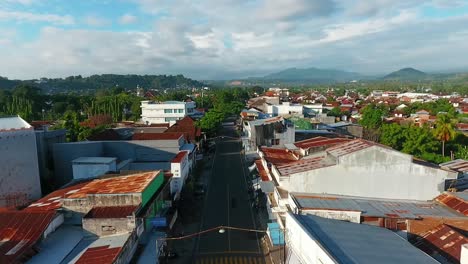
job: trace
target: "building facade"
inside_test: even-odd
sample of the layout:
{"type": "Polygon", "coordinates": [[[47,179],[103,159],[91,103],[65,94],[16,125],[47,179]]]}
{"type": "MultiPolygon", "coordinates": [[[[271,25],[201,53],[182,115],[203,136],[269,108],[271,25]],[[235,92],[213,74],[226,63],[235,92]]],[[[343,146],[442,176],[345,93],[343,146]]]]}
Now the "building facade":
{"type": "Polygon", "coordinates": [[[0,118],[0,207],[10,207],[20,206],[26,204],[30,201],[41,197],[41,189],[35,133],[32,126],[18,116],[10,117],[0,118]]]}
{"type": "Polygon", "coordinates": [[[187,102],[171,101],[161,102],[145,101],[141,102],[142,117],[142,121],[147,124],[152,124],[167,123],[174,124],[178,120],[182,119],[188,115],[194,114],[194,110],[196,106],[195,102],[187,102]]]}

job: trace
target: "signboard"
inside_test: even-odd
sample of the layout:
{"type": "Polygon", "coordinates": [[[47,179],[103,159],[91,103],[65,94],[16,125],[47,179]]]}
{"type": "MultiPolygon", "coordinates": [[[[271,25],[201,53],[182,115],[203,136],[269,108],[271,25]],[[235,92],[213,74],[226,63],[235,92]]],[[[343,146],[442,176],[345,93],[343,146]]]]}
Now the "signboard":
{"type": "Polygon", "coordinates": [[[164,217],[155,217],[150,221],[154,228],[155,227],[166,227],[167,225],[167,219],[164,217]]]}

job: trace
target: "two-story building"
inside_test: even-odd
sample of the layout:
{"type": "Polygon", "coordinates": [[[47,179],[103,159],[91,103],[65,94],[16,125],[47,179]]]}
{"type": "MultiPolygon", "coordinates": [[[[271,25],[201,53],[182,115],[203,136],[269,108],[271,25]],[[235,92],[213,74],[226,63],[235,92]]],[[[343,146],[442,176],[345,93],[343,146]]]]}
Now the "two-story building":
{"type": "Polygon", "coordinates": [[[194,110],[196,106],[195,102],[191,101],[186,102],[174,101],[159,102],[149,101],[141,101],[141,107],[142,113],[141,115],[143,123],[150,124],[167,123],[172,124],[188,115],[194,114],[194,110]]]}

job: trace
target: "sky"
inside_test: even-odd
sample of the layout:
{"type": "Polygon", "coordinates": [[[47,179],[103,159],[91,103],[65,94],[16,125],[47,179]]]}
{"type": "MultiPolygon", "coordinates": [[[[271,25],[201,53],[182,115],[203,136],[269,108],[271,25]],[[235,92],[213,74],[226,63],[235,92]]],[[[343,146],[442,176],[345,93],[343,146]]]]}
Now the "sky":
{"type": "Polygon", "coordinates": [[[122,74],[180,74],[197,79],[231,79],[264,75],[291,67],[304,68],[313,67],[338,69],[366,74],[378,74],[387,73],[405,67],[412,67],[429,72],[448,72],[468,69],[468,0],[274,0],[52,0],[0,0],[0,76],[16,79],[48,78],[109,73],[122,74]]]}

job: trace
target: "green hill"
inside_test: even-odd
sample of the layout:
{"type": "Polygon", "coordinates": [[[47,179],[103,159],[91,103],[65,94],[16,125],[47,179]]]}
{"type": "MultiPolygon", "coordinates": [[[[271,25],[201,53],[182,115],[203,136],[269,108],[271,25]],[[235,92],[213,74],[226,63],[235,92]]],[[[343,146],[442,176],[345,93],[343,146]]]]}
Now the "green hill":
{"type": "Polygon", "coordinates": [[[324,82],[335,81],[348,81],[358,79],[362,76],[356,73],[343,71],[339,70],[329,69],[309,68],[305,69],[294,68],[290,68],[285,70],[267,75],[262,79],[272,80],[295,81],[299,81],[303,80],[312,81],[324,82]]]}
{"type": "Polygon", "coordinates": [[[431,76],[421,71],[417,70],[413,68],[404,68],[397,71],[391,73],[382,78],[385,80],[406,80],[410,81],[419,80],[424,80],[430,78],[431,76]]]}

